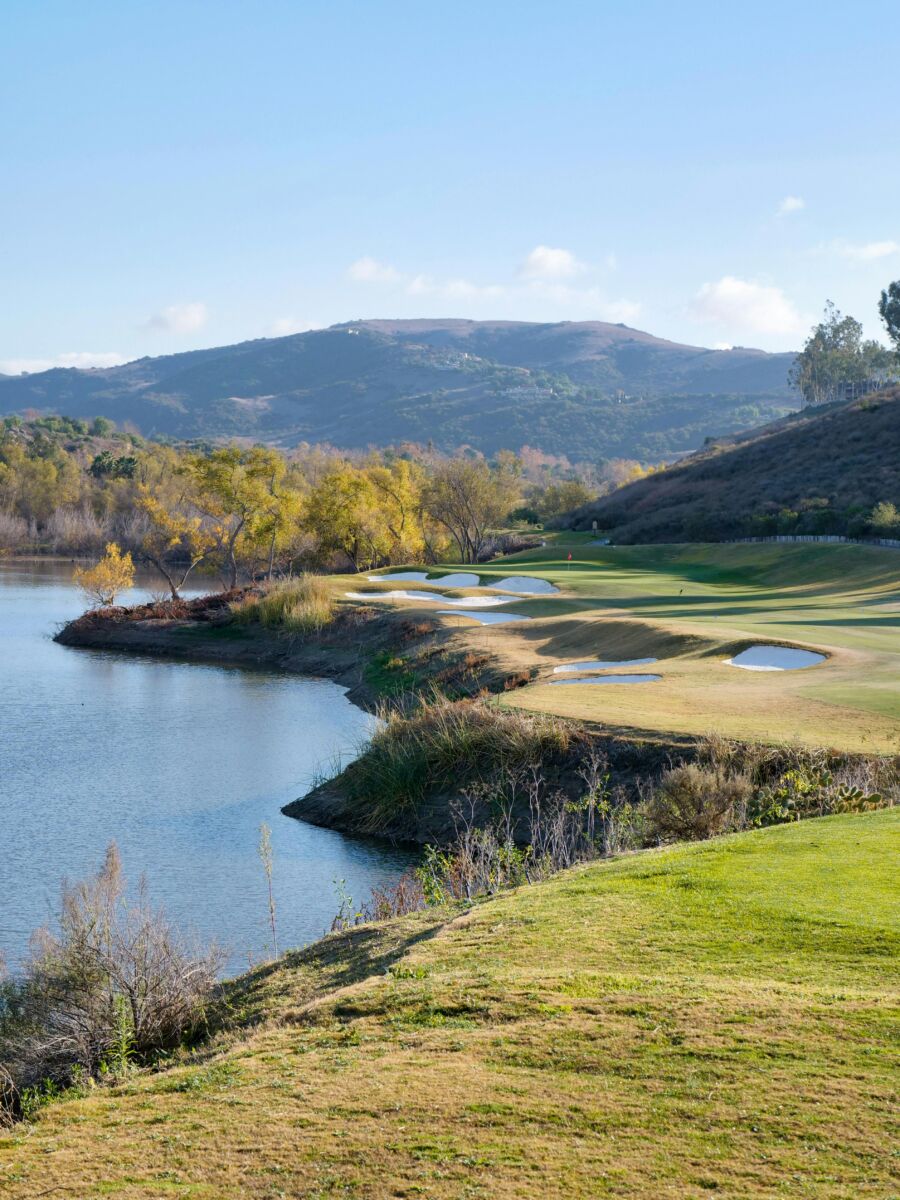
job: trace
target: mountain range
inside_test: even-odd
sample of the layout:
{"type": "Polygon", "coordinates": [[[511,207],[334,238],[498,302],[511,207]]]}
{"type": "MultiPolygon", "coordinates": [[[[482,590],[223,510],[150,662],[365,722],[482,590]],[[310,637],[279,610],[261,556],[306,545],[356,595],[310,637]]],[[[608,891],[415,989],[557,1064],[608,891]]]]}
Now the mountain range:
{"type": "Polygon", "coordinates": [[[706,439],[739,431],[778,417],[796,407],[786,379],[793,356],[737,347],[713,350],[675,343],[623,325],[594,322],[535,323],[446,319],[442,320],[363,320],[298,334],[164,356],[142,358],[117,367],[98,369],[59,368],[28,375],[0,377],[0,414],[56,413],[74,417],[106,416],[147,436],[214,439],[240,436],[287,446],[303,441],[326,442],[347,449],[409,441],[430,442],[447,451],[466,445],[488,452],[528,445],[575,460],[622,457],[656,461],[694,449],[706,439]]]}

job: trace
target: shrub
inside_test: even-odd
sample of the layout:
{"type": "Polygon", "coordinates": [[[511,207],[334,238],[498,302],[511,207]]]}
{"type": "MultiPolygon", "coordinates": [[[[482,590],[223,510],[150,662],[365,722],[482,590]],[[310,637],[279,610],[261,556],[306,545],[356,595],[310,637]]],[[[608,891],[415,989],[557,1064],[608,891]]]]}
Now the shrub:
{"type": "Polygon", "coordinates": [[[666,772],[646,803],[645,813],[649,834],[664,840],[701,840],[743,825],[747,806],[753,794],[752,782],[744,774],[729,774],[718,768],[705,767],[695,764],[676,766],[666,772]]]}
{"type": "Polygon", "coordinates": [[[501,710],[484,700],[455,702],[439,698],[421,704],[409,714],[396,709],[380,711],[381,726],[359,758],[348,766],[342,780],[351,802],[358,808],[366,832],[380,831],[404,811],[417,806],[427,794],[452,785],[456,791],[470,784],[491,780],[532,764],[562,756],[571,744],[572,730],[556,718],[501,710]]]}
{"type": "Polygon", "coordinates": [[[277,583],[265,589],[261,594],[252,596],[234,605],[232,610],[236,621],[243,624],[258,623],[265,628],[280,630],[294,634],[317,633],[334,619],[334,599],[329,583],[323,576],[305,572],[299,577],[277,583]]]}
{"type": "Polygon", "coordinates": [[[92,603],[94,607],[104,607],[114,604],[117,596],[131,587],[134,579],[134,567],[130,551],[123,555],[117,543],[111,542],[107,544],[105,556],[92,568],[84,568],[76,567],[73,576],[74,581],[92,603]]]}
{"type": "Polygon", "coordinates": [[[190,950],[148,901],[142,885],[135,901],[128,901],[117,849],[110,845],[102,868],[94,877],[74,885],[63,885],[58,931],[40,930],[32,938],[32,952],[21,976],[5,982],[0,990],[0,1074],[8,1083],[0,1088],[7,1112],[21,1112],[36,1095],[70,1086],[83,1078],[122,1074],[130,1064],[147,1063],[161,1052],[173,1049],[198,1030],[204,1020],[205,1002],[214,985],[221,959],[216,949],[190,950]]]}

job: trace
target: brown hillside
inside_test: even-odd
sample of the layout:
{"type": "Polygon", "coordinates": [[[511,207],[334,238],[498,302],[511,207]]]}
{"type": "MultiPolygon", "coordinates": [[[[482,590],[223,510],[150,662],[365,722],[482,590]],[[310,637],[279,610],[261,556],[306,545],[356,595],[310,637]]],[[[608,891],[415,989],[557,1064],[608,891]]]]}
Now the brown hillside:
{"type": "Polygon", "coordinates": [[[850,403],[808,410],[744,435],[717,442],[662,471],[627,486],[576,511],[565,523],[575,529],[589,529],[594,520],[618,542],[720,540],[734,537],[779,534],[868,534],[867,517],[873,506],[882,501],[900,502],[900,386],[850,403]]]}

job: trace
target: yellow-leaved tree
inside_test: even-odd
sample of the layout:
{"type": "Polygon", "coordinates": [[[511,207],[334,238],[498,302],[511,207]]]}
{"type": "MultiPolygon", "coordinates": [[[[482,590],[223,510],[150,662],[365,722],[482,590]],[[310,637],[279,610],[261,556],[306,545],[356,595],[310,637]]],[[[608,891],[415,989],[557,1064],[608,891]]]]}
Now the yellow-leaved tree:
{"type": "Polygon", "coordinates": [[[117,596],[131,587],[134,579],[134,565],[130,551],[123,554],[117,543],[107,543],[105,556],[92,568],[76,568],[73,574],[74,581],[92,603],[92,607],[100,607],[114,604],[117,596]]]}

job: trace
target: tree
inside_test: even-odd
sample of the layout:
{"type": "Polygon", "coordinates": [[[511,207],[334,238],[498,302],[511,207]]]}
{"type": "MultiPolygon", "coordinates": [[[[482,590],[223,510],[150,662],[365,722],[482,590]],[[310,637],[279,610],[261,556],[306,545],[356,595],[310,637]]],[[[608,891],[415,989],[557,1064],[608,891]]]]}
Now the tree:
{"type": "Polygon", "coordinates": [[[185,469],[196,490],[197,504],[208,518],[208,526],[232,589],[237,585],[239,557],[250,558],[257,554],[261,545],[268,543],[272,533],[271,516],[274,497],[272,479],[280,477],[285,468],[283,457],[273,449],[257,446],[247,450],[231,447],[216,450],[206,455],[195,454],[189,458],[185,469]]]}
{"type": "Polygon", "coordinates": [[[828,403],[842,398],[847,384],[860,383],[882,375],[886,378],[890,368],[892,355],[876,341],[863,339],[863,326],[852,317],[844,315],[828,300],[823,320],[815,326],[789,372],[789,383],[800,391],[806,405],[828,403]]]}
{"type": "Polygon", "coordinates": [[[378,509],[376,492],[365,471],[345,462],[331,467],[311,490],[305,504],[305,525],[317,538],[320,557],[343,552],[357,571],[368,568],[389,557],[391,545],[391,533],[378,509]]]}
{"type": "Polygon", "coordinates": [[[152,493],[146,485],[141,485],[138,492],[137,505],[147,521],[147,527],[140,541],[140,554],[157,569],[166,581],[173,599],[177,599],[190,574],[207,556],[216,544],[216,540],[203,517],[183,491],[166,500],[161,495],[152,493]]]}
{"type": "Polygon", "coordinates": [[[74,582],[93,603],[95,607],[114,605],[117,596],[131,587],[134,579],[134,567],[131,554],[127,552],[123,555],[118,545],[112,542],[107,544],[105,556],[92,568],[76,568],[73,574],[74,582]]]}
{"type": "Polygon", "coordinates": [[[456,545],[461,562],[472,563],[479,561],[490,529],[502,523],[518,499],[518,482],[505,464],[494,470],[482,459],[470,459],[457,457],[438,464],[424,492],[423,501],[425,510],[448,531],[456,545]]]}
{"type": "Polygon", "coordinates": [[[869,520],[869,526],[874,536],[882,538],[893,538],[900,535],[900,512],[894,502],[880,502],[873,507],[869,520]]]}
{"type": "Polygon", "coordinates": [[[886,289],[882,291],[879,303],[879,313],[884,323],[890,338],[898,352],[900,352],[900,280],[890,283],[886,289]]]}

